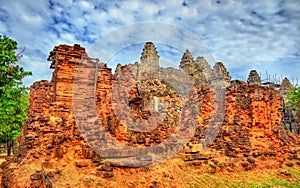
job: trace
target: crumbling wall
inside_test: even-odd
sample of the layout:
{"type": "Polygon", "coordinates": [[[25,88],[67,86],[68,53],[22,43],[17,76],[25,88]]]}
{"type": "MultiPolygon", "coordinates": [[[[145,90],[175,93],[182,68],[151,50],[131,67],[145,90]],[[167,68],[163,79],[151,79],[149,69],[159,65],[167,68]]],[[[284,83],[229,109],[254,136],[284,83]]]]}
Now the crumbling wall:
{"type": "Polygon", "coordinates": [[[74,78],[77,74],[76,70],[77,65],[81,62],[82,57],[86,55],[85,48],[80,47],[80,45],[75,44],[74,46],[70,46],[66,45],[55,46],[53,50],[50,53],[48,60],[51,61],[50,69],[54,69],[52,79],[51,81],[53,85],[53,102],[62,102],[66,105],[70,106],[72,101],[72,96],[73,82],[74,78]]]}
{"type": "MultiPolygon", "coordinates": [[[[230,170],[241,167],[247,170],[257,167],[265,168],[279,167],[284,164],[291,166],[300,164],[299,158],[295,157],[300,152],[299,147],[299,138],[295,135],[285,130],[280,126],[281,118],[280,108],[281,110],[280,93],[271,87],[265,87],[257,85],[249,85],[242,81],[231,81],[231,85],[226,90],[226,112],[223,124],[215,140],[208,150],[209,155],[204,155],[201,151],[201,147],[197,150],[191,151],[193,145],[188,147],[184,156],[185,161],[193,161],[192,164],[212,163],[213,170],[217,170],[226,169],[230,170]]],[[[206,127],[208,123],[200,124],[198,133],[192,141],[196,147],[204,136],[204,131],[203,127],[206,127]]],[[[207,117],[206,121],[211,121],[207,117]]]]}
{"type": "MultiPolygon", "coordinates": [[[[5,187],[45,187],[50,184],[62,175],[61,170],[65,165],[70,163],[78,168],[93,166],[98,166],[102,164],[102,160],[88,145],[82,137],[78,128],[75,124],[72,106],[73,83],[75,75],[77,76],[78,65],[85,54],[85,50],[78,45],[70,46],[65,45],[55,46],[48,59],[52,61],[51,68],[54,68],[53,76],[51,82],[45,81],[35,82],[30,89],[30,109],[28,113],[28,118],[22,128],[22,134],[19,140],[20,145],[17,154],[13,157],[8,159],[3,165],[3,171],[2,182],[5,187]]],[[[111,170],[109,168],[105,176],[110,176],[111,170]]],[[[99,169],[99,176],[103,172],[99,169]]]]}
{"type": "MultiPolygon", "coordinates": [[[[88,98],[93,92],[92,88],[96,85],[96,107],[98,117],[106,129],[106,131],[122,143],[132,146],[151,146],[162,142],[173,133],[178,122],[182,108],[182,101],[172,86],[158,79],[153,78],[142,80],[136,84],[127,83],[133,75],[130,71],[123,73],[120,81],[117,76],[128,66],[119,66],[118,75],[113,75],[106,65],[86,56],[84,48],[77,45],[71,46],[61,45],[54,48],[49,57],[52,62],[51,66],[54,70],[51,82],[45,81],[36,82],[30,89],[30,108],[27,121],[22,128],[22,135],[19,139],[20,145],[18,154],[8,159],[2,166],[3,171],[2,184],[7,187],[28,187],[33,186],[40,187],[53,186],[58,179],[68,178],[64,169],[73,169],[68,172],[74,174],[81,172],[92,173],[96,176],[107,177],[113,177],[113,168],[93,150],[83,138],[75,122],[72,102],[74,91],[74,82],[85,89],[83,94],[88,98]],[[158,127],[151,132],[146,133],[130,130],[130,120],[151,118],[149,112],[154,112],[162,106],[166,106],[166,117],[158,127]],[[127,92],[130,103],[125,101],[112,101],[113,86],[118,82],[126,83],[117,91],[127,92]],[[113,105],[118,108],[125,109],[124,114],[132,117],[126,125],[118,120],[113,105]],[[143,104],[144,106],[138,108],[130,106],[135,103],[135,105],[143,104]],[[159,105],[154,105],[153,100],[158,101],[159,105]]],[[[271,87],[265,87],[257,85],[248,85],[241,81],[231,81],[231,85],[226,89],[225,98],[226,103],[225,114],[225,119],[215,140],[208,150],[203,153],[201,143],[203,139],[203,135],[216,108],[214,101],[216,96],[210,91],[209,85],[204,84],[195,86],[200,112],[198,116],[198,126],[185,151],[181,156],[186,162],[194,165],[209,164],[215,171],[224,169],[231,170],[241,167],[247,170],[257,167],[268,167],[267,161],[274,166],[285,164],[290,166],[300,165],[299,154],[299,138],[295,135],[284,130],[280,126],[281,117],[280,112],[280,100],[279,93],[271,87]]],[[[226,86],[230,81],[230,77],[223,64],[219,63],[215,67],[215,71],[225,78],[226,86]]]]}
{"type": "Polygon", "coordinates": [[[130,70],[126,71],[127,67],[123,67],[123,71],[121,80],[117,79],[119,88],[115,88],[117,94],[125,94],[124,97],[129,94],[128,102],[121,97],[116,101],[112,101],[112,87],[115,80],[110,72],[104,72],[98,75],[97,102],[96,100],[98,116],[106,129],[122,143],[133,146],[150,146],[161,142],[171,134],[174,132],[174,127],[179,120],[176,110],[179,110],[181,104],[179,97],[171,86],[157,79],[152,79],[142,80],[136,85],[131,85],[130,81],[134,75],[130,70]],[[144,121],[146,127],[154,124],[159,126],[150,132],[145,132],[135,131],[129,127],[138,119],[141,120],[146,120],[156,113],[153,109],[149,110],[149,108],[153,108],[150,103],[154,100],[151,96],[157,96],[157,101],[161,101],[163,106],[166,104],[166,117],[163,122],[160,122],[161,119],[154,119],[151,121],[151,125],[147,125],[144,121]],[[134,100],[136,101],[140,99],[140,107],[133,108],[129,105],[135,105],[134,100]],[[116,116],[116,113],[112,107],[112,102],[115,108],[121,109],[116,116]],[[117,115],[122,118],[126,118],[127,122],[120,122],[117,115]]]}

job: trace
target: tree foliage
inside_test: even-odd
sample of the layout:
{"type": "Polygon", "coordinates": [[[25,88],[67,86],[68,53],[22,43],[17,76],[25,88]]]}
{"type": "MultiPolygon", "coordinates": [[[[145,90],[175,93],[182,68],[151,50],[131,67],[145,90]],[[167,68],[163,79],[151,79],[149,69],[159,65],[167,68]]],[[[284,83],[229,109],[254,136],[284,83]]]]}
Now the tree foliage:
{"type": "Polygon", "coordinates": [[[8,143],[18,138],[21,132],[20,128],[23,124],[27,116],[28,104],[28,89],[23,84],[22,79],[27,76],[32,74],[24,70],[21,66],[17,65],[18,58],[16,54],[17,46],[17,42],[5,36],[0,36],[0,143],[8,143]]]}
{"type": "Polygon", "coordinates": [[[288,104],[289,104],[299,110],[300,108],[300,87],[295,87],[288,93],[287,97],[288,95],[288,104]]]}

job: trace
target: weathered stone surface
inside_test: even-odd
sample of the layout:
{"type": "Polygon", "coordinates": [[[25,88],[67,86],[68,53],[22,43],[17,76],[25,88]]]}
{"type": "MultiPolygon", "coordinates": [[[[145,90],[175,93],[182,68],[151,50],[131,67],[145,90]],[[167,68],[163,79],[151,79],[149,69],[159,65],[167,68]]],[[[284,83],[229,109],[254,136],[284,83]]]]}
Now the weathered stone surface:
{"type": "Polygon", "coordinates": [[[209,71],[210,70],[207,70],[207,65],[204,63],[207,63],[206,61],[199,58],[198,59],[197,64],[194,60],[191,54],[188,49],[184,52],[184,53],[181,59],[180,65],[180,69],[184,70],[186,74],[188,74],[193,82],[193,83],[197,84],[201,84],[208,83],[208,79],[210,78],[209,71]],[[203,70],[201,67],[202,64],[204,64],[203,66],[206,70],[205,74],[203,70]]]}
{"type": "Polygon", "coordinates": [[[211,79],[211,84],[214,85],[223,87],[227,87],[230,86],[231,76],[230,77],[229,73],[226,68],[222,62],[217,62],[213,67],[211,79]]]}
{"type": "Polygon", "coordinates": [[[190,143],[184,148],[186,153],[195,153],[203,151],[203,147],[202,144],[194,144],[190,143]]]}
{"type": "MultiPolygon", "coordinates": [[[[132,150],[128,149],[123,151],[113,150],[109,153],[104,153],[100,156],[89,146],[95,142],[99,146],[106,143],[103,134],[98,134],[96,124],[90,112],[91,106],[95,105],[97,116],[105,129],[105,134],[109,134],[122,144],[136,147],[147,146],[154,146],[164,142],[171,135],[175,132],[179,121],[189,119],[184,126],[197,122],[197,128],[186,149],[180,157],[185,161],[199,165],[203,164],[212,166],[213,172],[224,169],[232,171],[236,168],[247,170],[265,165],[264,161],[277,161],[278,165],[285,164],[299,164],[299,139],[296,135],[284,130],[280,126],[281,117],[280,110],[281,106],[279,92],[272,88],[255,85],[249,85],[241,81],[230,81],[230,76],[222,63],[218,63],[213,67],[211,82],[215,82],[227,87],[225,94],[225,118],[214,141],[206,153],[202,153],[203,148],[204,134],[213,135],[214,132],[206,132],[210,121],[218,121],[219,116],[212,116],[220,104],[216,103],[216,97],[207,83],[202,80],[193,85],[195,94],[187,97],[196,103],[200,109],[197,118],[189,118],[192,111],[187,107],[181,118],[183,99],[179,95],[185,88],[175,90],[173,86],[157,78],[140,79],[137,83],[131,79],[139,76],[140,65],[149,57],[156,59],[153,63],[158,63],[158,56],[153,43],[147,43],[142,54],[141,63],[137,63],[118,67],[115,76],[105,64],[87,56],[84,49],[78,45],[71,46],[63,45],[55,47],[50,54],[51,66],[54,70],[51,82],[40,81],[33,84],[30,89],[30,108],[26,122],[22,129],[22,134],[19,140],[20,145],[17,154],[2,165],[2,185],[8,187],[28,187],[33,186],[40,187],[55,186],[61,175],[56,169],[72,168],[75,174],[87,169],[104,178],[113,177],[116,166],[104,161],[102,156],[113,158],[121,154],[125,157],[138,157],[145,164],[151,164],[153,157],[144,151],[132,150]],[[162,119],[153,119],[147,125],[146,129],[156,124],[159,125],[149,132],[135,131],[134,122],[149,119],[156,115],[158,111],[164,112],[166,116],[162,119]],[[74,119],[79,117],[88,122],[81,129],[74,119]],[[80,99],[84,99],[82,108],[78,109],[73,106],[80,99]],[[119,114],[128,122],[120,121],[116,114],[118,109],[124,109],[119,114]],[[123,94],[126,98],[112,101],[113,94],[117,96],[123,94]],[[117,83],[122,83],[116,93],[113,89],[117,83]],[[89,144],[84,140],[83,135],[89,140],[89,144]],[[78,98],[73,98],[75,93],[78,98]]],[[[182,60],[181,67],[188,75],[196,71],[199,78],[209,75],[210,68],[206,61],[198,64],[187,51],[182,60]]],[[[171,75],[177,69],[171,68],[163,70],[171,75]]],[[[153,154],[159,154],[165,147],[157,147],[153,154]]],[[[212,131],[218,130],[219,127],[213,127],[212,131]]]]}
{"type": "MultiPolygon", "coordinates": [[[[77,76],[76,69],[82,58],[85,54],[85,49],[77,45],[71,46],[61,45],[55,47],[48,57],[52,62],[50,67],[54,69],[53,76],[51,82],[44,80],[36,82],[30,87],[30,109],[28,113],[28,118],[22,128],[22,134],[18,141],[20,144],[15,160],[20,162],[23,161],[19,168],[23,168],[29,166],[33,163],[40,169],[45,168],[49,169],[54,168],[57,164],[61,165],[61,162],[57,162],[51,161],[51,159],[62,160],[71,158],[74,160],[80,160],[83,158],[91,158],[90,154],[82,151],[87,151],[89,147],[83,141],[77,126],[75,126],[74,116],[72,112],[73,79],[77,76]]],[[[11,165],[4,169],[5,171],[3,184],[9,187],[16,187],[23,184],[12,174],[19,175],[23,173],[17,168],[12,169],[11,165]]],[[[28,180],[34,187],[41,187],[45,186],[47,182],[41,181],[34,177],[40,176],[39,172],[38,174],[33,174],[31,179],[28,173],[28,180]]],[[[105,64],[98,65],[101,66],[105,69],[105,64]]],[[[79,166],[86,166],[78,163],[79,166]]]]}
{"type": "Polygon", "coordinates": [[[75,165],[80,168],[83,167],[88,167],[89,165],[89,161],[87,160],[77,160],[76,162],[75,160],[75,165]]]}
{"type": "MultiPolygon", "coordinates": [[[[282,109],[283,113],[282,122],[281,122],[283,127],[288,130],[297,134],[300,134],[300,111],[295,108],[291,107],[290,103],[289,105],[288,102],[288,94],[292,89],[294,87],[291,83],[288,78],[285,77],[282,82],[280,87],[279,92],[281,96],[282,104],[282,109]]],[[[298,105],[300,108],[300,103],[298,105]]]]}
{"type": "Polygon", "coordinates": [[[143,74],[154,73],[159,70],[159,56],[157,51],[153,43],[151,42],[146,42],[145,46],[144,47],[140,58],[140,62],[141,62],[138,66],[138,77],[143,77],[143,74]]]}
{"type": "Polygon", "coordinates": [[[288,92],[290,92],[293,87],[293,86],[289,80],[289,79],[285,77],[282,81],[281,86],[279,90],[281,95],[285,96],[288,92]]]}
{"type": "Polygon", "coordinates": [[[210,66],[204,57],[197,57],[195,61],[196,64],[198,64],[204,75],[207,81],[210,80],[212,72],[211,73],[211,68],[210,66]]]}
{"type": "MultiPolygon", "coordinates": [[[[241,161],[242,166],[247,170],[254,168],[243,161],[246,161],[251,164],[260,165],[264,165],[261,161],[256,162],[256,158],[261,159],[265,159],[278,161],[278,167],[280,164],[279,160],[286,159],[296,160],[290,153],[288,148],[292,146],[297,148],[299,153],[299,138],[296,136],[286,131],[280,126],[281,118],[280,108],[281,108],[280,93],[271,87],[265,87],[257,85],[249,85],[241,81],[232,81],[230,86],[226,90],[226,110],[225,119],[216,138],[211,146],[209,150],[215,154],[214,159],[223,158],[225,154],[229,158],[235,158],[235,161],[241,161]]],[[[191,141],[194,144],[199,143],[203,140],[205,128],[209,125],[202,120],[199,126],[199,130],[191,141]]],[[[210,114],[210,111],[204,111],[204,113],[210,114]]],[[[203,110],[208,107],[202,106],[203,110]]],[[[207,120],[210,121],[209,117],[207,120]]]]}
{"type": "Polygon", "coordinates": [[[261,85],[261,79],[259,75],[256,70],[251,70],[248,76],[248,84],[256,84],[261,85]]]}

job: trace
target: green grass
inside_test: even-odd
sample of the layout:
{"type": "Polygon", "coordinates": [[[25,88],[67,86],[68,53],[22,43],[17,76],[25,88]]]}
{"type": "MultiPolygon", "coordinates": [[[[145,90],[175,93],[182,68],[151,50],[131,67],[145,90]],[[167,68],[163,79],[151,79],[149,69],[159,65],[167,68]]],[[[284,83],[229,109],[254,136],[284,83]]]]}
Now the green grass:
{"type": "Polygon", "coordinates": [[[190,175],[192,176],[188,184],[190,188],[197,187],[208,187],[212,188],[227,187],[234,187],[238,188],[242,187],[249,188],[247,187],[254,188],[282,187],[300,188],[300,167],[289,168],[291,167],[285,167],[281,169],[272,169],[256,170],[252,171],[244,172],[213,174],[197,172],[194,170],[189,170],[190,175]],[[280,172],[286,171],[291,175],[285,176],[280,172]]]}

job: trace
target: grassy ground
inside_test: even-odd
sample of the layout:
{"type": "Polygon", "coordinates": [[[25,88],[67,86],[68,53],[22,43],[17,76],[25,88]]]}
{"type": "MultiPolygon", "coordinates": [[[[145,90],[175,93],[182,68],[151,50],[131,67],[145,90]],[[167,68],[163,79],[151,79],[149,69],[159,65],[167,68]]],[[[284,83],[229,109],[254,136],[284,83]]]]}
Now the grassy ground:
{"type": "Polygon", "coordinates": [[[254,187],[252,188],[263,187],[265,188],[270,187],[300,187],[300,168],[292,168],[286,167],[281,169],[274,169],[254,170],[246,172],[234,173],[228,174],[230,173],[206,174],[198,174],[195,170],[190,174],[194,174],[194,176],[189,183],[188,182],[189,187],[244,187],[254,187]]]}

